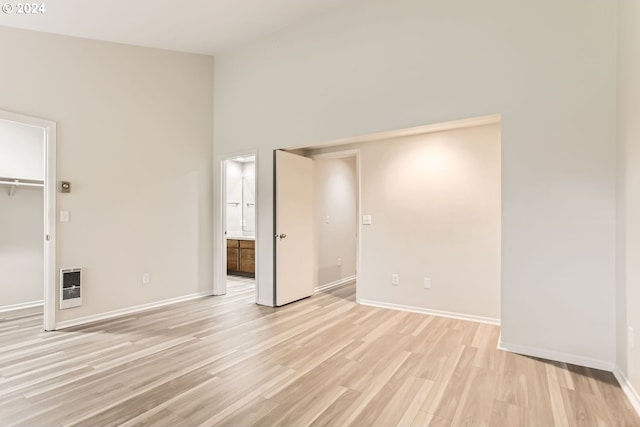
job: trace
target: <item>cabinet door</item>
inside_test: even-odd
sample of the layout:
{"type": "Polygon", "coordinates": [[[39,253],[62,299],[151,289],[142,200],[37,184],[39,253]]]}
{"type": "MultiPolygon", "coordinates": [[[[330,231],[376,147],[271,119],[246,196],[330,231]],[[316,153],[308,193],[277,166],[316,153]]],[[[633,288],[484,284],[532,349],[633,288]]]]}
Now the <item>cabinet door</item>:
{"type": "Polygon", "coordinates": [[[236,240],[227,240],[227,271],[239,271],[239,242],[236,240]]]}
{"type": "Polygon", "coordinates": [[[251,248],[240,248],[240,271],[244,273],[255,273],[255,249],[251,248]]]}

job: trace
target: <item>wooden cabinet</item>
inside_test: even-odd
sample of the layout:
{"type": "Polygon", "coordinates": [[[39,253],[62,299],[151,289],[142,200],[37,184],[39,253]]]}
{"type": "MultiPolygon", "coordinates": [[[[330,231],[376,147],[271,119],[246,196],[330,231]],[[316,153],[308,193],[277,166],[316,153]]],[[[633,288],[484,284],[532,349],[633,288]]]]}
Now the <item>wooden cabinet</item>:
{"type": "Polygon", "coordinates": [[[238,275],[251,277],[255,277],[255,240],[245,240],[227,239],[227,274],[238,275]]]}

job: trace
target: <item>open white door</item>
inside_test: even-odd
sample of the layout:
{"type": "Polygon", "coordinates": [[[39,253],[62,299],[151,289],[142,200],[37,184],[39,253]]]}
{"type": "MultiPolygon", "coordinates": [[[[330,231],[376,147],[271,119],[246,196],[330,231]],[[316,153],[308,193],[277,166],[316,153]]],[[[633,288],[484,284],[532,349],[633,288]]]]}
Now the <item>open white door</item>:
{"type": "Polygon", "coordinates": [[[311,296],[314,289],[315,268],[314,215],[313,160],[309,158],[277,150],[275,156],[275,303],[279,306],[311,296]]]}

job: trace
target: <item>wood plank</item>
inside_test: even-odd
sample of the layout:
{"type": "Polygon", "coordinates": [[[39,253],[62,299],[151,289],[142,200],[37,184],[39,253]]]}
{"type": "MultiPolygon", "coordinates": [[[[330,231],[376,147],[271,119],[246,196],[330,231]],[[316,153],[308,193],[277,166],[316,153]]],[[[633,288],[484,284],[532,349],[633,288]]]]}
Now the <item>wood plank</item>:
{"type": "Polygon", "coordinates": [[[42,310],[24,310],[0,314],[0,426],[73,425],[171,426],[176,425],[281,425],[285,426],[384,425],[419,426],[483,425],[510,426],[584,425],[639,426],[640,420],[611,373],[508,353],[496,349],[499,331],[497,326],[356,305],[354,284],[339,286],[282,308],[256,306],[254,281],[244,278],[229,278],[226,296],[204,298],[50,333],[41,332],[42,310]]]}

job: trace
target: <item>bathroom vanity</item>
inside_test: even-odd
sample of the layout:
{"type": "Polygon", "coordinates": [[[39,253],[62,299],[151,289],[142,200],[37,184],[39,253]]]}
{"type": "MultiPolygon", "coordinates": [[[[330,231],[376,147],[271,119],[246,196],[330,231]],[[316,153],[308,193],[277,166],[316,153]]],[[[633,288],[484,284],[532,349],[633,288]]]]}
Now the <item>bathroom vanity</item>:
{"type": "Polygon", "coordinates": [[[226,239],[227,255],[227,274],[244,276],[249,277],[255,277],[255,237],[234,237],[226,239]]]}

